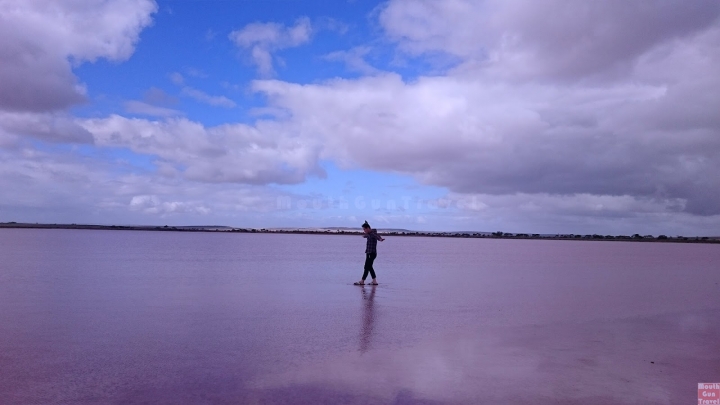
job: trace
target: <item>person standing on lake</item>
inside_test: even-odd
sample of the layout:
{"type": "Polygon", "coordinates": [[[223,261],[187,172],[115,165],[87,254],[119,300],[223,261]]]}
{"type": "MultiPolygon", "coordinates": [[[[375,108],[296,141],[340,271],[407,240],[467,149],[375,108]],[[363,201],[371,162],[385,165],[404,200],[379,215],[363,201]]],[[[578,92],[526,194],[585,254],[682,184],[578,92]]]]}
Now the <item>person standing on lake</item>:
{"type": "Polygon", "coordinates": [[[384,241],[384,238],[377,234],[376,230],[371,228],[366,220],[362,226],[364,232],[363,237],[367,239],[366,246],[366,252],[365,250],[366,257],[363,276],[361,280],[353,284],[358,285],[364,285],[369,273],[372,278],[370,285],[378,285],[376,275],[373,268],[373,263],[377,255],[377,241],[384,241]]]}

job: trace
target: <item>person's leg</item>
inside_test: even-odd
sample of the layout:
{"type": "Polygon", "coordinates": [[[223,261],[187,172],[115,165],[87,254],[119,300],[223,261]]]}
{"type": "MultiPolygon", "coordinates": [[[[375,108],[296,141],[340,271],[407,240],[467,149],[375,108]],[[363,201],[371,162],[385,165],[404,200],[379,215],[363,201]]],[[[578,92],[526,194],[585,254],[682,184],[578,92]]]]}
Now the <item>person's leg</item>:
{"type": "Polygon", "coordinates": [[[376,257],[377,257],[377,253],[372,253],[367,255],[366,263],[365,276],[366,278],[368,271],[373,280],[376,280],[376,275],[373,268],[373,263],[376,257]]]}
{"type": "Polygon", "coordinates": [[[364,266],[364,271],[362,279],[364,281],[366,280],[369,272],[371,272],[373,278],[375,278],[374,273],[372,269],[372,260],[374,260],[374,258],[371,259],[371,254],[366,254],[366,258],[364,266]]]}

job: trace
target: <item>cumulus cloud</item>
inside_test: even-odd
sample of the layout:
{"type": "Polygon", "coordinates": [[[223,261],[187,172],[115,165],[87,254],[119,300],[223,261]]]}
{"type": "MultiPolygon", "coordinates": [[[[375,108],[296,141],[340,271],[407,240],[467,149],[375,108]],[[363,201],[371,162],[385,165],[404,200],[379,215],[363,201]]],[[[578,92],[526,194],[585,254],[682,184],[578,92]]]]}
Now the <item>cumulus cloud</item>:
{"type": "Polygon", "coordinates": [[[76,123],[73,118],[61,113],[5,112],[0,111],[0,131],[9,135],[28,136],[45,141],[52,142],[81,143],[93,143],[93,137],[86,129],[76,123]]]}
{"type": "Polygon", "coordinates": [[[72,72],[73,65],[102,58],[118,61],[127,59],[133,52],[141,30],[151,23],[151,16],[158,8],[153,0],[66,1],[59,2],[50,0],[2,0],[0,4],[0,102],[0,110],[42,112],[66,108],[85,100],[85,89],[72,72]]]}
{"type": "Polygon", "coordinates": [[[169,214],[186,213],[195,213],[204,215],[210,213],[210,209],[204,206],[202,202],[163,201],[156,195],[139,195],[132,198],[129,205],[131,210],[139,210],[145,213],[152,214],[161,214],[164,216],[169,214]]]}
{"type": "MultiPolygon", "coordinates": [[[[360,168],[412,175],[422,183],[444,187],[459,200],[464,197],[463,215],[490,220],[495,217],[543,218],[552,224],[595,221],[679,221],[694,227],[719,221],[720,205],[720,117],[720,3],[710,0],[692,2],[578,2],[569,0],[473,1],[389,0],[377,13],[381,30],[402,54],[420,58],[446,58],[455,64],[445,72],[408,79],[398,74],[378,71],[367,63],[368,46],[326,55],[329,60],[343,62],[366,77],[299,84],[275,80],[256,80],[251,87],[267,98],[267,104],[255,111],[271,116],[252,125],[230,124],[211,127],[176,116],[163,91],[149,92],[143,100],[125,103],[126,112],[163,117],[164,121],[114,116],[77,120],[56,111],[83,101],[85,89],[71,71],[75,64],[102,58],[121,61],[131,55],[141,30],[150,23],[157,6],[151,0],[68,2],[0,0],[0,144],[7,149],[1,173],[3,182],[35,196],[61,172],[68,190],[81,194],[83,185],[116,182],[111,200],[92,203],[135,209],[134,214],[153,215],[182,211],[200,215],[196,207],[234,211],[233,198],[243,207],[254,207],[250,193],[219,198],[227,207],[202,202],[201,193],[233,186],[302,183],[309,175],[323,176],[318,159],[329,159],[343,168],[360,168]],[[17,140],[27,136],[50,141],[95,143],[98,147],[125,148],[152,158],[157,171],[152,177],[122,178],[94,173],[91,168],[58,161],[51,166],[17,140]],[[9,149],[21,154],[11,159],[9,149]]],[[[292,25],[254,23],[230,34],[231,41],[251,58],[262,76],[273,75],[277,51],[306,44],[319,26],[302,17],[292,25]]],[[[182,73],[169,76],[183,95],[211,105],[235,107],[233,100],[189,87],[182,73]]]]}
{"type": "Polygon", "coordinates": [[[582,194],[564,195],[543,193],[525,194],[513,194],[496,195],[488,194],[454,194],[448,198],[449,206],[455,205],[462,210],[475,211],[489,211],[501,209],[509,212],[522,213],[530,215],[539,214],[545,215],[550,214],[572,216],[614,217],[632,217],[639,214],[660,213],[670,214],[683,211],[685,204],[684,199],[657,199],[631,196],[627,195],[602,195],[582,194]]]}
{"type": "Polygon", "coordinates": [[[585,3],[568,0],[515,1],[489,0],[484,1],[464,0],[451,0],[440,2],[429,0],[393,0],[380,12],[380,22],[387,34],[409,52],[420,54],[435,52],[446,53],[460,58],[465,63],[487,63],[486,69],[501,76],[534,80],[541,78],[548,79],[569,80],[596,75],[608,75],[629,69],[638,57],[660,44],[694,35],[715,24],[720,11],[720,4],[711,0],[704,0],[691,3],[676,0],[659,3],[650,1],[623,2],[619,1],[585,3]]]}
{"type": "Polygon", "coordinates": [[[126,147],[140,154],[156,156],[162,161],[182,168],[182,175],[189,180],[214,183],[276,184],[292,184],[301,182],[309,175],[323,176],[324,172],[318,165],[319,145],[310,141],[303,141],[270,122],[260,122],[254,126],[231,124],[208,128],[199,123],[182,118],[169,119],[165,121],[155,121],[140,119],[130,119],[116,115],[107,118],[80,120],[80,124],[93,135],[98,146],[113,147],[126,147]]]}
{"type": "Polygon", "coordinates": [[[268,216],[276,211],[278,197],[283,196],[281,192],[259,186],[188,181],[159,174],[138,171],[131,161],[120,159],[111,161],[79,155],[72,152],[62,153],[43,152],[21,145],[11,150],[0,148],[0,183],[12,193],[3,193],[0,203],[4,220],[35,222],[97,223],[106,224],[117,223],[154,224],[217,224],[240,225],[255,222],[253,226],[261,226],[268,216]]]}
{"type": "MultiPolygon", "coordinates": [[[[471,194],[561,196],[588,195],[635,199],[639,201],[671,201],[673,206],[698,215],[720,214],[720,180],[711,174],[720,170],[720,95],[720,81],[715,71],[720,62],[720,6],[715,2],[698,2],[689,7],[684,2],[665,2],[660,8],[644,2],[587,4],[569,1],[514,2],[481,2],[454,0],[445,2],[393,0],[380,13],[381,24],[404,51],[421,55],[442,51],[460,59],[459,66],[444,75],[422,76],[410,82],[395,74],[301,85],[272,80],[256,81],[253,89],[266,95],[272,107],[286,110],[288,118],[282,123],[325,145],[322,156],[335,160],[343,167],[360,167],[412,174],[424,183],[446,187],[453,192],[471,194]],[[544,10],[546,18],[535,18],[544,10]]],[[[666,210],[665,202],[651,206],[660,211],[666,210]]]]}
{"type": "Polygon", "coordinates": [[[297,20],[294,26],[286,26],[282,24],[274,23],[252,23],[239,30],[232,31],[229,35],[230,40],[237,46],[243,50],[249,52],[251,60],[256,66],[259,74],[263,76],[270,76],[274,74],[273,59],[273,52],[283,49],[300,46],[310,41],[312,31],[312,27],[309,19],[304,17],[297,20]]]}
{"type": "Polygon", "coordinates": [[[465,229],[501,230],[509,232],[562,233],[586,234],[595,233],[614,235],[638,233],[642,234],[691,235],[714,235],[716,228],[720,222],[720,215],[704,216],[693,214],[686,209],[687,200],[678,198],[652,198],[640,196],[615,195],[571,194],[566,195],[543,193],[524,194],[466,194],[450,193],[446,198],[452,202],[444,214],[448,221],[475,225],[465,229]]]}

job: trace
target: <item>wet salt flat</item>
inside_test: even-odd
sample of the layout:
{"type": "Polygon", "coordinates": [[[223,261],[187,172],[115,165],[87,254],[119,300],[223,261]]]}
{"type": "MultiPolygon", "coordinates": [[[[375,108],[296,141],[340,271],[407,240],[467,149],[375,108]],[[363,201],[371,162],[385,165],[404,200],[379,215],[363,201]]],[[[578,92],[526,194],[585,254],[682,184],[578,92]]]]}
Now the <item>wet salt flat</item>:
{"type": "Polygon", "coordinates": [[[375,267],[381,286],[351,286],[362,274],[364,239],[359,236],[187,233],[22,229],[0,232],[0,404],[598,404],[678,404],[695,402],[697,382],[720,382],[720,247],[712,245],[611,242],[461,239],[390,237],[380,245],[375,267]]]}

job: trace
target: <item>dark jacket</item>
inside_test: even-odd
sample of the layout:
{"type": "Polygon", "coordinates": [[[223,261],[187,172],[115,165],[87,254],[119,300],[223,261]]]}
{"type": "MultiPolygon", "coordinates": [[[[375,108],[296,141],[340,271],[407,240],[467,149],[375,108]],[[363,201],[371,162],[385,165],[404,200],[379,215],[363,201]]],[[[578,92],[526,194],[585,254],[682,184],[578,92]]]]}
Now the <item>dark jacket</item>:
{"type": "Polygon", "coordinates": [[[363,234],[363,237],[367,239],[366,248],[365,254],[377,254],[377,241],[383,238],[377,234],[376,230],[373,229],[368,233],[363,234]]]}

